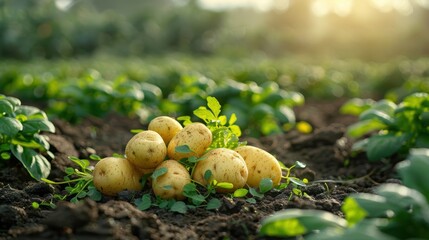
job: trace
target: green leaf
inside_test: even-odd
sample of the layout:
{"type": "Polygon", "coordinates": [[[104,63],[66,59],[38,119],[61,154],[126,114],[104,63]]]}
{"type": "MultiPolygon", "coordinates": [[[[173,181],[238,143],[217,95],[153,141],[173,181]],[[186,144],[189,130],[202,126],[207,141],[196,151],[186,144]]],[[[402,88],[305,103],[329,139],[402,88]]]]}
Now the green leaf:
{"type": "Polygon", "coordinates": [[[193,114],[199,118],[203,120],[207,123],[213,120],[216,120],[216,118],[211,111],[210,111],[205,107],[199,107],[199,108],[193,111],[193,114]]]}
{"type": "Polygon", "coordinates": [[[249,191],[247,189],[243,188],[238,188],[240,189],[235,190],[233,194],[233,197],[241,198],[246,196],[247,195],[249,191]]]}
{"type": "Polygon", "coordinates": [[[14,137],[19,131],[22,131],[23,127],[23,125],[17,119],[9,117],[0,117],[0,134],[4,134],[10,137],[14,137]]]}
{"type": "Polygon", "coordinates": [[[233,188],[233,184],[228,182],[218,182],[216,185],[216,187],[226,189],[231,189],[233,188]]]}
{"type": "Polygon", "coordinates": [[[406,160],[399,163],[396,167],[397,171],[402,179],[404,185],[409,187],[415,189],[424,195],[427,201],[429,202],[429,176],[428,172],[429,166],[429,149],[425,149],[424,151],[420,150],[421,151],[412,150],[410,155],[406,160]]]}
{"type": "Polygon", "coordinates": [[[11,149],[13,154],[23,165],[32,177],[37,180],[41,180],[41,178],[47,178],[50,172],[51,168],[50,162],[43,156],[32,149],[26,148],[19,145],[11,145],[11,149]]]}
{"type": "Polygon", "coordinates": [[[236,114],[234,113],[232,113],[229,120],[228,124],[231,125],[233,125],[237,120],[236,114]]]}
{"type": "Polygon", "coordinates": [[[364,135],[374,131],[376,130],[385,129],[387,126],[378,120],[376,119],[366,119],[368,120],[363,120],[355,123],[351,125],[347,128],[347,135],[354,138],[358,138],[364,135]]]}
{"type": "Polygon", "coordinates": [[[359,206],[355,199],[351,198],[352,197],[347,197],[344,202],[341,208],[343,213],[345,214],[345,217],[348,223],[348,226],[353,226],[357,223],[359,222],[367,216],[367,212],[362,208],[359,206]]]}
{"type": "Polygon", "coordinates": [[[160,176],[165,175],[163,174],[167,173],[168,169],[166,167],[163,167],[156,169],[152,174],[151,178],[154,180],[155,180],[160,176]]]}
{"type": "Polygon", "coordinates": [[[210,181],[208,180],[212,177],[212,173],[211,170],[206,170],[204,174],[204,178],[206,181],[210,181]]]}
{"type": "Polygon", "coordinates": [[[401,148],[405,141],[405,135],[401,135],[397,136],[393,134],[389,133],[384,135],[375,135],[369,138],[366,146],[367,156],[370,161],[376,161],[380,160],[385,157],[389,157],[395,153],[401,148]]]}
{"type": "Polygon", "coordinates": [[[256,199],[252,198],[248,198],[247,197],[246,202],[253,204],[256,204],[256,199]]]}
{"type": "Polygon", "coordinates": [[[273,183],[272,179],[268,178],[265,178],[261,179],[261,180],[259,184],[259,189],[262,194],[267,192],[271,190],[273,187],[273,183]]]}
{"type": "Polygon", "coordinates": [[[263,219],[259,233],[261,235],[273,237],[289,237],[302,235],[316,230],[333,229],[331,230],[340,229],[344,229],[347,227],[347,223],[344,219],[326,211],[316,210],[288,209],[275,213],[267,218],[263,219]]]}
{"type": "Polygon", "coordinates": [[[186,213],[188,208],[187,208],[186,204],[182,201],[178,201],[176,202],[170,207],[170,211],[175,212],[176,212],[184,214],[186,213]]]}
{"type": "Polygon", "coordinates": [[[23,106],[18,106],[15,111],[16,114],[19,115],[23,115],[28,117],[33,116],[36,118],[42,118],[47,119],[47,117],[46,113],[39,109],[35,107],[31,106],[27,106],[21,105],[23,106]]]}
{"type": "Polygon", "coordinates": [[[136,200],[135,203],[138,209],[143,211],[148,209],[150,208],[152,204],[151,195],[149,193],[142,195],[142,198],[136,200]]]}
{"type": "Polygon", "coordinates": [[[254,188],[249,188],[249,193],[253,196],[261,199],[262,197],[263,199],[264,195],[260,193],[254,188]]]}
{"type": "Polygon", "coordinates": [[[222,206],[222,202],[218,199],[216,198],[212,198],[207,204],[206,209],[209,210],[213,210],[218,209],[222,206]]]}
{"type": "Polygon", "coordinates": [[[296,185],[305,187],[306,185],[303,181],[295,177],[289,177],[289,180],[296,185]]]}
{"type": "Polygon", "coordinates": [[[193,152],[188,145],[179,145],[181,146],[177,146],[175,149],[176,152],[179,153],[191,153],[193,152]]]}
{"type": "Polygon", "coordinates": [[[209,108],[213,113],[215,118],[217,118],[219,115],[221,111],[221,106],[217,99],[214,97],[208,96],[207,99],[207,105],[209,108]]]}
{"type": "Polygon", "coordinates": [[[340,109],[340,113],[344,114],[348,114],[356,116],[360,115],[363,112],[371,107],[375,102],[375,101],[371,99],[366,99],[354,98],[352,99],[351,99],[342,105],[340,109]]]}
{"type": "Polygon", "coordinates": [[[0,155],[0,158],[5,160],[9,160],[11,156],[10,153],[6,152],[2,152],[0,155]]]}
{"type": "Polygon", "coordinates": [[[381,111],[373,109],[369,109],[361,114],[359,117],[359,121],[369,120],[373,119],[377,119],[380,122],[388,126],[390,126],[394,124],[394,120],[392,117],[385,113],[381,111]]]}
{"type": "Polygon", "coordinates": [[[29,120],[22,122],[23,128],[23,132],[30,133],[37,133],[41,131],[45,131],[53,133],[55,132],[55,127],[52,122],[49,121],[45,119],[29,119],[29,120]]]}
{"type": "Polygon", "coordinates": [[[91,199],[95,201],[100,201],[102,199],[102,195],[101,192],[99,192],[94,186],[90,186],[89,185],[87,194],[90,198],[91,199]]]}
{"type": "Polygon", "coordinates": [[[0,99],[0,116],[4,114],[7,116],[13,117],[14,111],[14,107],[10,102],[5,99],[0,99]]]}
{"type": "Polygon", "coordinates": [[[300,169],[306,168],[306,164],[299,161],[297,161],[296,160],[295,165],[297,168],[302,168],[300,169]]]}

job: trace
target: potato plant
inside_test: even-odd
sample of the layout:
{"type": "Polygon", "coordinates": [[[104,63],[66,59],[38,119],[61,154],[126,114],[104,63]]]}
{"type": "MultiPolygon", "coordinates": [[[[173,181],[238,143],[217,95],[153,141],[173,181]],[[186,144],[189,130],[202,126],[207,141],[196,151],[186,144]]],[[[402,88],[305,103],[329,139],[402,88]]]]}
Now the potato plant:
{"type": "Polygon", "coordinates": [[[49,144],[46,137],[40,134],[43,132],[55,132],[55,128],[52,122],[49,121],[45,112],[35,107],[22,105],[20,100],[16,98],[0,94],[0,166],[6,160],[16,158],[34,179],[39,180],[48,176],[51,169],[49,158],[54,158],[53,154],[49,151],[49,144]]]}
{"type": "Polygon", "coordinates": [[[429,178],[427,174],[429,167],[429,149],[413,149],[407,159],[397,164],[396,169],[403,182],[403,185],[388,183],[378,186],[373,193],[358,193],[348,196],[343,203],[342,208],[345,218],[340,217],[329,212],[318,210],[289,209],[278,212],[264,219],[261,224],[259,232],[261,236],[282,238],[297,237],[310,240],[346,239],[390,240],[403,239],[426,239],[429,234],[429,178]]]}
{"type": "Polygon", "coordinates": [[[344,113],[359,115],[359,121],[353,125],[349,126],[347,132],[349,136],[356,138],[363,138],[355,143],[353,147],[355,151],[365,151],[370,161],[377,161],[395,154],[407,154],[411,148],[425,148],[429,147],[429,93],[415,93],[406,97],[403,101],[398,104],[386,99],[378,101],[354,99],[343,105],[341,111],[344,113]]]}

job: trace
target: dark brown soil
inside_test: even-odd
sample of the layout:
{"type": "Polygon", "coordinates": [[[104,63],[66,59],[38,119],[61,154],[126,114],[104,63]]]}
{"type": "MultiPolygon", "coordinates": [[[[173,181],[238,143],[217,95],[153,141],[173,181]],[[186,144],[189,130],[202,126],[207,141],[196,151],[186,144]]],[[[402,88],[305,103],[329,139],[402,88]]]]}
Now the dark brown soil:
{"type": "MultiPolygon", "coordinates": [[[[299,120],[309,121],[316,128],[312,134],[306,135],[294,131],[281,135],[259,138],[246,138],[249,145],[258,146],[272,153],[288,167],[298,161],[308,164],[306,169],[293,171],[299,178],[309,178],[310,184],[304,190],[312,199],[291,195],[291,189],[270,192],[254,205],[241,199],[233,199],[222,197],[223,205],[219,210],[213,211],[197,208],[183,215],[156,208],[145,211],[138,210],[131,201],[104,197],[99,203],[88,199],[76,205],[68,202],[57,202],[57,208],[53,209],[45,206],[35,209],[31,205],[34,201],[39,202],[51,199],[53,194],[60,191],[61,187],[54,187],[31,179],[23,169],[12,161],[0,170],[0,239],[192,239],[261,239],[257,234],[261,219],[274,212],[288,208],[321,209],[342,216],[341,209],[342,202],[347,195],[357,192],[371,192],[372,188],[385,181],[396,181],[391,163],[369,164],[364,154],[351,157],[350,150],[352,141],[345,136],[346,127],[355,121],[355,117],[339,115],[337,111],[343,100],[332,102],[311,102],[302,107],[295,109],[299,120]]],[[[131,137],[130,129],[144,128],[137,120],[115,115],[111,115],[103,119],[89,118],[77,125],[72,125],[60,120],[54,120],[58,133],[49,135],[52,150],[56,157],[52,164],[52,172],[49,178],[53,180],[61,180],[64,174],[62,170],[71,163],[66,156],[77,156],[86,159],[90,154],[95,153],[103,157],[118,153],[123,154],[126,143],[131,137]]]]}

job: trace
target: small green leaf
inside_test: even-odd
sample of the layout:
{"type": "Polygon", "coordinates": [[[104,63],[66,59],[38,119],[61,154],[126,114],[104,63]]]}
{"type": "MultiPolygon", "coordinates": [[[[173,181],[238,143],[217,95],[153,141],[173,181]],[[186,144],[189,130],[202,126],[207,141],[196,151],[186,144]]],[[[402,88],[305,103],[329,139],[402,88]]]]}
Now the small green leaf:
{"type": "Polygon", "coordinates": [[[221,111],[221,106],[217,99],[214,97],[208,96],[207,99],[207,105],[209,108],[213,113],[215,118],[217,118],[219,115],[221,111]]]}
{"type": "Polygon", "coordinates": [[[359,206],[357,202],[353,198],[349,197],[347,197],[344,202],[341,208],[343,212],[348,223],[348,226],[353,226],[357,223],[359,222],[367,216],[367,212],[359,206]]]}
{"type": "Polygon", "coordinates": [[[238,188],[240,189],[235,190],[233,194],[233,197],[241,198],[246,196],[247,195],[249,191],[247,189],[243,188],[238,188]]]}
{"type": "Polygon", "coordinates": [[[289,180],[296,185],[305,187],[306,185],[303,181],[299,179],[294,177],[290,177],[289,180]]]}
{"type": "Polygon", "coordinates": [[[299,161],[297,161],[296,160],[295,165],[297,168],[302,168],[300,169],[306,168],[306,164],[299,161]]]}
{"type": "Polygon", "coordinates": [[[32,206],[34,209],[38,209],[40,206],[40,204],[36,202],[32,202],[32,206]]]}
{"type": "Polygon", "coordinates": [[[216,118],[211,111],[204,107],[199,107],[199,108],[193,111],[193,114],[199,118],[203,120],[207,123],[213,120],[216,120],[216,118]]]}
{"type": "Polygon", "coordinates": [[[226,189],[232,189],[234,187],[232,183],[224,182],[220,182],[216,184],[216,187],[226,189]]]}
{"type": "Polygon", "coordinates": [[[235,113],[232,113],[229,120],[228,124],[231,125],[232,125],[237,121],[237,117],[235,113]]]}
{"type": "Polygon", "coordinates": [[[90,198],[91,199],[95,201],[100,201],[102,199],[102,195],[101,192],[99,192],[94,186],[90,186],[89,185],[87,194],[90,198]]]}
{"type": "Polygon", "coordinates": [[[271,190],[273,187],[273,183],[272,179],[268,178],[265,178],[261,179],[261,180],[259,184],[259,189],[262,194],[267,192],[271,190]]]}
{"type": "Polygon", "coordinates": [[[75,170],[71,167],[66,167],[64,170],[64,172],[68,175],[74,174],[75,172],[75,170]]]}
{"type": "Polygon", "coordinates": [[[260,193],[254,188],[249,188],[249,193],[253,196],[261,199],[262,197],[263,199],[264,195],[260,193]]]}
{"type": "Polygon", "coordinates": [[[206,210],[207,209],[208,210],[213,210],[218,209],[222,206],[222,202],[218,199],[216,198],[212,198],[207,204],[206,210]]]}
{"type": "Polygon", "coordinates": [[[187,208],[186,204],[182,201],[178,201],[176,202],[170,207],[170,211],[175,212],[176,212],[184,214],[186,213],[188,208],[187,208]]]}
{"type": "Polygon", "coordinates": [[[256,199],[252,198],[248,198],[247,197],[246,202],[253,204],[256,204],[257,203],[256,199]]]}
{"type": "Polygon", "coordinates": [[[0,117],[0,134],[4,134],[10,137],[14,137],[17,133],[23,130],[23,126],[21,122],[14,118],[8,117],[0,117]]]}
{"type": "Polygon", "coordinates": [[[177,146],[175,149],[176,152],[179,153],[191,153],[193,152],[188,145],[179,145],[181,146],[177,146]]]}
{"type": "Polygon", "coordinates": [[[163,167],[156,169],[152,174],[151,178],[154,180],[155,180],[160,176],[165,175],[163,174],[167,173],[168,169],[166,167],[163,167]]]}
{"type": "Polygon", "coordinates": [[[0,155],[0,158],[5,160],[9,160],[11,156],[10,153],[6,152],[2,152],[0,155]]]}
{"type": "Polygon", "coordinates": [[[204,174],[204,178],[206,181],[210,181],[208,180],[212,177],[212,173],[211,170],[206,170],[204,174]]]}
{"type": "Polygon", "coordinates": [[[149,194],[144,194],[141,199],[137,199],[135,202],[136,205],[138,209],[143,211],[148,209],[150,208],[152,204],[151,195],[149,194]]]}

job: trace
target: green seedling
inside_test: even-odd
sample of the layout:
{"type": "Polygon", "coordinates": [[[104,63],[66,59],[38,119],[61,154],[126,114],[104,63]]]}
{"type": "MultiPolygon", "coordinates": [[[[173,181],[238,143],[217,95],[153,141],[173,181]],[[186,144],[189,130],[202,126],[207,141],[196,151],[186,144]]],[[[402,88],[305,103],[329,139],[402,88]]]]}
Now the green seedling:
{"type": "MultiPolygon", "coordinates": [[[[90,161],[86,159],[80,159],[76,157],[69,157],[69,159],[77,165],[81,169],[70,167],[65,168],[66,177],[64,175],[64,181],[57,182],[44,178],[41,179],[48,184],[66,184],[69,185],[65,187],[67,194],[54,196],[60,200],[70,199],[70,202],[77,202],[83,198],[88,197],[95,201],[101,200],[102,194],[94,187],[93,182],[93,166],[90,165],[90,161]]],[[[91,155],[89,159],[97,161],[100,160],[100,157],[95,155],[91,155]]]]}
{"type": "MultiPolygon", "coordinates": [[[[211,130],[213,137],[212,143],[209,149],[218,148],[226,148],[233,149],[246,143],[240,142],[239,138],[242,134],[239,126],[235,124],[237,120],[236,114],[232,114],[229,120],[225,115],[220,115],[221,110],[221,106],[219,102],[216,98],[208,96],[207,99],[207,107],[202,106],[197,109],[193,111],[194,115],[200,119],[203,120],[207,127],[211,130]]],[[[178,118],[178,120],[181,120],[185,126],[192,123],[190,116],[183,116],[178,118]]]]}
{"type": "Polygon", "coordinates": [[[16,98],[0,95],[0,160],[10,160],[12,156],[18,160],[32,177],[37,180],[48,177],[50,173],[51,167],[48,157],[54,159],[54,155],[49,150],[50,146],[46,137],[40,134],[44,131],[54,133],[55,129],[53,123],[49,121],[45,112],[35,107],[22,105],[20,100],[16,98]]]}
{"type": "Polygon", "coordinates": [[[390,157],[395,154],[407,154],[411,148],[425,148],[429,147],[429,94],[425,93],[415,93],[405,98],[401,103],[397,104],[389,100],[384,99],[377,102],[366,101],[367,104],[358,105],[356,100],[345,104],[342,108],[343,113],[359,114],[359,121],[348,127],[347,134],[354,138],[364,138],[356,142],[353,146],[354,152],[365,151],[370,161],[378,161],[384,158],[390,157]]]}
{"type": "Polygon", "coordinates": [[[429,149],[412,149],[407,159],[397,164],[396,169],[404,185],[388,183],[378,186],[373,193],[359,193],[348,196],[341,207],[346,219],[344,219],[326,211],[314,210],[289,209],[277,213],[264,219],[259,230],[260,235],[280,238],[304,236],[308,240],[319,239],[323,240],[334,239],[363,239],[374,240],[425,239],[429,234],[429,178],[427,174],[429,167],[429,149]]]}

